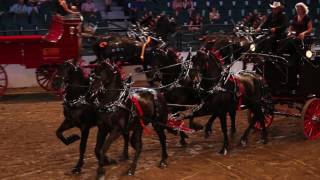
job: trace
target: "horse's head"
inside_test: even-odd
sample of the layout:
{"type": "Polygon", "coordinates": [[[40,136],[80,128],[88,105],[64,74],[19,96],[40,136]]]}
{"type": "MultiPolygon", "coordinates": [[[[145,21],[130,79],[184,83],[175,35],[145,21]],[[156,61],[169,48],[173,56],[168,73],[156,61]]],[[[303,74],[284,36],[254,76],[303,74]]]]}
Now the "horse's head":
{"type": "Polygon", "coordinates": [[[155,48],[150,48],[150,49],[146,51],[145,55],[144,64],[144,70],[150,70],[148,71],[150,72],[146,73],[147,78],[152,80],[153,81],[161,81],[162,84],[167,84],[171,83],[178,77],[180,72],[181,72],[181,68],[180,65],[175,66],[175,64],[179,63],[179,59],[175,51],[171,49],[155,48]]]}
{"type": "Polygon", "coordinates": [[[209,57],[208,53],[204,50],[198,50],[196,54],[193,56],[191,60],[192,64],[192,70],[193,70],[199,73],[202,73],[208,70],[209,57]]]}
{"type": "Polygon", "coordinates": [[[192,67],[190,71],[190,77],[194,82],[196,77],[197,79],[203,83],[203,80],[207,81],[208,87],[216,83],[219,79],[221,76],[222,66],[220,61],[209,51],[199,50],[196,54],[192,59],[192,67]],[[202,79],[199,78],[201,77],[202,79]]]}
{"type": "Polygon", "coordinates": [[[122,79],[121,80],[121,75],[117,68],[108,62],[104,61],[97,65],[91,74],[91,84],[89,92],[91,98],[94,98],[98,96],[105,99],[106,100],[109,98],[113,98],[119,94],[120,93],[116,90],[123,88],[122,79]]]}
{"type": "Polygon", "coordinates": [[[60,90],[58,89],[63,89],[64,87],[65,86],[73,84],[74,85],[83,85],[85,80],[84,73],[83,75],[83,71],[81,68],[77,63],[75,60],[68,60],[70,61],[65,61],[63,64],[58,67],[57,73],[55,77],[53,77],[52,84],[53,89],[60,90]]]}

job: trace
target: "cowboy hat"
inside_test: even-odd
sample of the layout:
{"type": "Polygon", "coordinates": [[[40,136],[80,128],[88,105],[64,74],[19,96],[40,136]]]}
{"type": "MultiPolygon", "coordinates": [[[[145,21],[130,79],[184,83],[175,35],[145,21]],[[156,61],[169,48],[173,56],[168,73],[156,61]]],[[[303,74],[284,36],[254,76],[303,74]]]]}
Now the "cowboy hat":
{"type": "Polygon", "coordinates": [[[283,7],[281,3],[281,2],[274,1],[273,4],[270,4],[270,7],[273,8],[283,7]]]}

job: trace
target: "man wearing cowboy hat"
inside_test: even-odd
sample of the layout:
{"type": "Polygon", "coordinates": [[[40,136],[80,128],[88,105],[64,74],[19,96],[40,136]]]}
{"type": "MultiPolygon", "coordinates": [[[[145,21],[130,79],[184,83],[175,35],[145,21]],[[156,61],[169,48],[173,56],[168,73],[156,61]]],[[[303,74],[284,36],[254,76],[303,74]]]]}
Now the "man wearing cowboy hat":
{"type": "Polygon", "coordinates": [[[282,3],[278,1],[274,1],[270,6],[272,8],[272,12],[268,17],[264,23],[256,30],[259,31],[262,29],[270,29],[268,30],[272,33],[271,34],[270,38],[265,41],[267,42],[262,43],[263,45],[262,50],[268,52],[272,51],[275,52],[275,48],[277,47],[277,40],[280,40],[286,37],[286,32],[285,34],[286,29],[288,26],[288,18],[283,12],[283,8],[284,8],[282,3]]]}

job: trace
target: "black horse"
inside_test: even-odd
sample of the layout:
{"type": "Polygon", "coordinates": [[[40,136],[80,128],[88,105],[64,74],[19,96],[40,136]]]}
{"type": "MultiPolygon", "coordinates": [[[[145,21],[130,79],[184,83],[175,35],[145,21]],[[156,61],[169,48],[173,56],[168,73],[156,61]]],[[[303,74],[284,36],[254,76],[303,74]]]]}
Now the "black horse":
{"type": "Polygon", "coordinates": [[[233,61],[241,56],[243,52],[247,52],[249,49],[250,45],[252,42],[245,37],[239,37],[235,35],[231,34],[222,34],[218,33],[216,34],[215,34],[204,36],[200,39],[204,42],[203,43],[202,45],[204,49],[211,51],[216,58],[226,65],[230,64],[233,61]]]}
{"type": "MultiPolygon", "coordinates": [[[[193,106],[191,105],[200,104],[201,100],[194,91],[194,86],[195,73],[191,71],[191,51],[187,58],[183,61],[179,58],[177,54],[173,49],[160,48],[156,48],[150,50],[146,52],[146,64],[148,64],[148,71],[147,75],[149,82],[159,81],[161,85],[159,88],[164,94],[168,103],[170,104],[169,111],[173,114],[186,109],[186,108],[178,105],[193,106]]],[[[192,117],[190,118],[189,125],[191,129],[198,130],[202,129],[201,125],[194,122],[192,117]]],[[[180,134],[180,143],[183,147],[187,144],[185,140],[188,136],[182,131],[180,134]]]]}
{"type": "MultiPolygon", "coordinates": [[[[166,148],[166,137],[164,132],[165,128],[171,131],[166,125],[168,116],[166,101],[162,94],[150,89],[137,89],[131,90],[127,88],[124,85],[119,72],[109,63],[103,62],[95,69],[95,73],[90,92],[90,96],[97,103],[98,111],[97,117],[98,123],[98,136],[102,139],[107,138],[103,146],[99,151],[99,153],[102,158],[111,145],[113,141],[122,135],[125,137],[125,146],[128,146],[129,138],[129,131],[133,131],[130,139],[131,145],[135,150],[135,155],[132,163],[128,171],[128,175],[134,175],[136,168],[138,159],[142,149],[142,135],[146,125],[151,123],[157,134],[158,134],[162,149],[162,157],[160,163],[160,167],[166,167],[168,155],[166,148]]],[[[97,174],[98,178],[104,178],[104,162],[100,159],[97,174]]],[[[128,148],[125,148],[123,157],[128,158],[128,148]]]]}
{"type": "Polygon", "coordinates": [[[220,152],[222,154],[228,154],[228,141],[226,117],[227,113],[230,114],[232,122],[232,132],[235,132],[235,114],[240,104],[245,105],[253,112],[254,116],[251,121],[249,126],[241,138],[241,145],[247,145],[247,138],[251,129],[258,120],[262,127],[262,133],[261,140],[263,143],[267,143],[267,131],[264,122],[264,115],[262,109],[263,106],[268,106],[270,110],[273,110],[273,105],[271,104],[266,105],[270,97],[265,84],[260,76],[251,72],[243,72],[235,76],[229,74],[229,72],[220,71],[221,69],[217,71],[217,61],[214,55],[210,52],[198,51],[196,56],[192,59],[194,70],[200,74],[200,86],[203,90],[200,91],[200,95],[203,102],[199,110],[195,111],[186,116],[191,117],[212,114],[206,126],[206,136],[208,136],[211,130],[211,126],[216,117],[219,117],[224,138],[223,146],[220,152]]]}
{"type": "Polygon", "coordinates": [[[126,63],[134,65],[141,64],[141,57],[142,49],[144,42],[138,41],[134,39],[128,37],[116,35],[108,35],[110,36],[97,37],[92,47],[93,51],[97,58],[96,62],[101,62],[107,59],[111,60],[115,63],[126,63]]]}
{"type": "MultiPolygon", "coordinates": [[[[64,120],[56,131],[56,135],[63,143],[67,145],[71,144],[80,139],[81,139],[80,146],[80,156],[78,162],[71,172],[76,174],[81,172],[81,169],[84,163],[84,156],[86,148],[88,136],[91,128],[96,126],[96,111],[95,107],[86,100],[86,96],[89,88],[89,79],[85,77],[84,72],[81,68],[76,62],[72,61],[66,61],[63,65],[59,67],[57,75],[53,80],[53,87],[59,90],[65,83],[65,93],[63,105],[64,120]],[[75,127],[79,128],[81,132],[81,136],[74,134],[66,138],[63,134],[66,131],[75,127]]],[[[103,159],[106,164],[111,164],[116,161],[104,157],[103,159]]],[[[100,149],[97,146],[96,149],[100,149]]],[[[98,156],[97,152],[96,154],[97,158],[98,156]]]]}

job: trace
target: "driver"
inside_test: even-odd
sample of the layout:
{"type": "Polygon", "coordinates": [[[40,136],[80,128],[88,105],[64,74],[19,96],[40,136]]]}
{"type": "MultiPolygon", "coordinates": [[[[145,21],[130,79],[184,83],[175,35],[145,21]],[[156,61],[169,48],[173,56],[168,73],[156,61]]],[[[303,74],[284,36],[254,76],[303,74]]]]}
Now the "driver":
{"type": "Polygon", "coordinates": [[[276,52],[277,42],[278,41],[285,38],[286,36],[285,32],[288,26],[288,20],[287,16],[283,13],[283,9],[284,7],[281,3],[281,2],[274,1],[273,4],[270,4],[271,9],[272,7],[272,12],[267,18],[265,22],[260,25],[261,26],[256,29],[257,33],[261,31],[261,29],[267,29],[271,32],[271,36],[270,37],[259,44],[260,46],[259,50],[266,52],[276,52]]]}
{"type": "Polygon", "coordinates": [[[300,2],[295,5],[295,7],[297,15],[294,17],[292,22],[289,28],[289,35],[295,36],[301,40],[304,40],[306,35],[310,35],[310,34],[312,31],[313,27],[311,18],[308,15],[309,9],[304,3],[300,2]]]}
{"type": "Polygon", "coordinates": [[[309,10],[308,8],[304,3],[300,2],[295,5],[295,7],[297,15],[295,16],[294,17],[292,22],[288,30],[288,38],[281,43],[282,45],[278,48],[278,53],[287,53],[290,55],[289,62],[289,76],[288,81],[289,79],[289,84],[290,89],[295,89],[297,84],[297,75],[299,71],[299,68],[301,57],[304,56],[302,44],[306,40],[306,36],[310,35],[313,29],[312,21],[310,17],[308,15],[309,10]]]}

